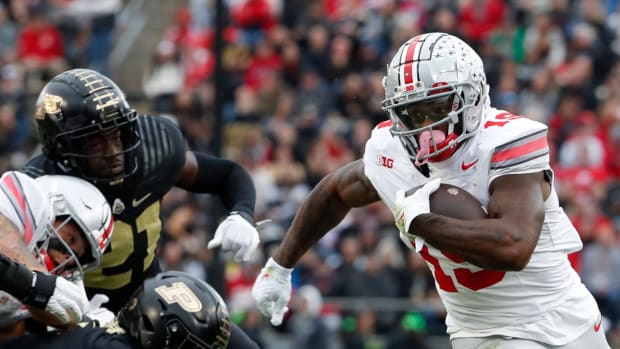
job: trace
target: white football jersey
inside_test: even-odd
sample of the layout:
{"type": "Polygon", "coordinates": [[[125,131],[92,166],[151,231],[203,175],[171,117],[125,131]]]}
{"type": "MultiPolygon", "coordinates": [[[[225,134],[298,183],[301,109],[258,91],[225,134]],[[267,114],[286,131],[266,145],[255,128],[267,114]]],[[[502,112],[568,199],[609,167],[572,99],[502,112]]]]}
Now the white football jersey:
{"type": "MultiPolygon", "coordinates": [[[[582,244],[577,232],[560,206],[556,192],[553,188],[551,194],[544,204],[545,219],[538,243],[528,265],[520,272],[484,270],[460,258],[425,244],[420,252],[434,275],[438,292],[447,310],[446,325],[451,338],[499,335],[536,340],[553,345],[563,345],[578,337],[597,321],[599,314],[596,303],[569,263],[566,254],[582,249],[582,244]]],[[[366,145],[364,156],[365,173],[383,200],[396,216],[395,198],[398,190],[418,187],[435,178],[441,178],[442,182],[458,186],[469,192],[486,206],[489,200],[489,185],[495,178],[509,174],[521,174],[545,171],[552,175],[549,163],[549,150],[547,142],[547,127],[543,124],[493,108],[488,108],[479,132],[461,145],[448,161],[429,164],[431,178],[426,178],[415,168],[399,140],[390,134],[390,120],[380,124],[374,129],[366,145]]]]}
{"type": "MultiPolygon", "coordinates": [[[[9,171],[4,173],[0,179],[0,213],[14,224],[22,235],[26,244],[31,251],[37,242],[45,238],[45,229],[51,218],[49,207],[49,201],[45,194],[40,190],[34,179],[22,173],[14,171],[9,171]]],[[[0,290],[0,312],[0,313],[11,318],[18,319],[23,318],[23,310],[19,309],[14,309],[13,302],[8,301],[8,297],[12,297],[0,290]],[[12,312],[12,315],[6,315],[12,312]]],[[[2,238],[2,232],[0,232],[0,238],[2,238]]]]}

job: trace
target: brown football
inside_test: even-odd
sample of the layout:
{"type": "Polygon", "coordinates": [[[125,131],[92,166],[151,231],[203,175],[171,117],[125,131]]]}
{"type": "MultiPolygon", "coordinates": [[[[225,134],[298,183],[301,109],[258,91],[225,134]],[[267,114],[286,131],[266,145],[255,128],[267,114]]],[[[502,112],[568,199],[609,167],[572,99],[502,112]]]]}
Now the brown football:
{"type": "Polygon", "coordinates": [[[487,218],[486,208],[472,195],[463,189],[453,185],[442,183],[439,187],[430,197],[430,211],[433,213],[459,219],[467,220],[482,219],[487,218]]]}

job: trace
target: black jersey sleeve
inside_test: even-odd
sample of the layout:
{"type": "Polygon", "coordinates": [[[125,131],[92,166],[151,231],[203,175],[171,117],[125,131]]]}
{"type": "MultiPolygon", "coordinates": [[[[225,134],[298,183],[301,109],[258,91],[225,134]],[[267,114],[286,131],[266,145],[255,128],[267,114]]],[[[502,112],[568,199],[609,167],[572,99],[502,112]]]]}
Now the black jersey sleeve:
{"type": "Polygon", "coordinates": [[[40,349],[67,349],[71,348],[92,349],[132,349],[137,347],[132,344],[128,336],[124,333],[111,333],[105,328],[96,328],[90,327],[82,328],[78,327],[74,329],[62,332],[51,332],[39,334],[29,334],[22,336],[5,339],[0,339],[0,348],[17,348],[40,349]]]}

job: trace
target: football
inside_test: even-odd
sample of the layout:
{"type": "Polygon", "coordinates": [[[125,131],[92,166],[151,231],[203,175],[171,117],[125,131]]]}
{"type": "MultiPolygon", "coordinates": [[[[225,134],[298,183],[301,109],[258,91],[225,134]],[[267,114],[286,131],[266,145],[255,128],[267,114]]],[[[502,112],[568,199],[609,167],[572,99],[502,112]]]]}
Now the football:
{"type": "Polygon", "coordinates": [[[466,220],[482,219],[487,218],[487,212],[485,207],[472,195],[463,189],[453,185],[442,183],[436,191],[430,195],[430,211],[433,213],[443,215],[448,217],[466,220]]]}

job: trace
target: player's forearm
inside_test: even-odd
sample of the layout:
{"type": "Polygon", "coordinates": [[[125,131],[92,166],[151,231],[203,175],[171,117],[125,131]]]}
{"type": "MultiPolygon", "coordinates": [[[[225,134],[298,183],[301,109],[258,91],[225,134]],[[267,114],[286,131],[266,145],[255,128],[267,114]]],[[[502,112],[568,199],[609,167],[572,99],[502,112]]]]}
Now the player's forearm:
{"type": "Polygon", "coordinates": [[[414,219],[410,227],[410,233],[424,238],[427,243],[444,252],[448,252],[462,258],[467,261],[482,268],[497,270],[521,270],[527,263],[533,251],[532,245],[527,234],[518,231],[519,227],[509,225],[500,219],[461,220],[434,214],[423,214],[414,219]]]}
{"type": "Polygon", "coordinates": [[[332,228],[336,226],[345,216],[351,208],[342,201],[338,195],[336,185],[330,179],[332,175],[328,175],[315,187],[298,211],[293,221],[291,226],[274,256],[274,259],[281,265],[288,268],[292,268],[306,251],[332,228]]]}
{"type": "Polygon", "coordinates": [[[56,276],[41,272],[31,270],[26,266],[0,253],[0,290],[4,291],[21,301],[31,314],[34,319],[41,323],[58,328],[65,329],[73,327],[77,324],[76,319],[71,318],[67,321],[63,321],[56,315],[48,311],[46,307],[56,288],[56,276]]]}
{"type": "Polygon", "coordinates": [[[4,216],[0,214],[0,239],[0,253],[15,261],[22,263],[31,269],[41,271],[47,271],[44,267],[33,255],[24,242],[22,234],[18,231],[14,224],[4,216]]]}

